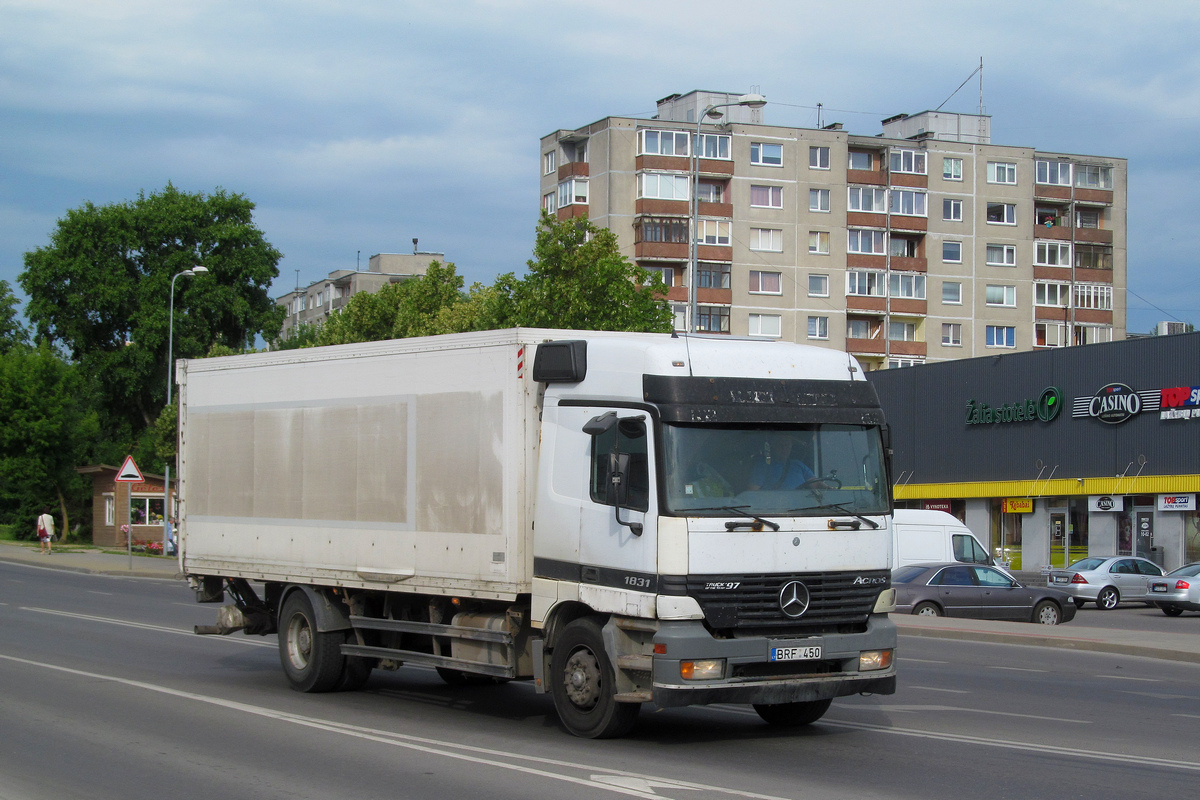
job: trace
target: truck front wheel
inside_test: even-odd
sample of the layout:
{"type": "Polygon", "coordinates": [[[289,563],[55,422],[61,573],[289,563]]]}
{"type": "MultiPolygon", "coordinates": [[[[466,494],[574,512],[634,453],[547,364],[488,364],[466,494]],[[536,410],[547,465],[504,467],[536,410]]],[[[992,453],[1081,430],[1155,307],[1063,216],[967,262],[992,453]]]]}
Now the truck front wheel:
{"type": "Polygon", "coordinates": [[[814,701],[785,703],[779,704],[754,704],[754,709],[764,721],[772,725],[782,727],[798,727],[810,724],[821,718],[831,705],[832,699],[814,701]]]}
{"type": "Polygon", "coordinates": [[[584,617],[567,624],[554,647],[551,663],[552,693],[556,709],[562,722],[571,734],[584,738],[610,738],[622,736],[634,726],[641,704],[615,702],[615,670],[604,648],[601,626],[595,617],[584,617]]]}
{"type": "Polygon", "coordinates": [[[284,602],[278,621],[278,641],[281,660],[285,675],[294,690],[306,692],[326,692],[334,689],[342,678],[345,660],[340,651],[340,644],[346,639],[343,631],[320,633],[317,628],[316,617],[311,602],[303,591],[292,591],[284,602]]]}

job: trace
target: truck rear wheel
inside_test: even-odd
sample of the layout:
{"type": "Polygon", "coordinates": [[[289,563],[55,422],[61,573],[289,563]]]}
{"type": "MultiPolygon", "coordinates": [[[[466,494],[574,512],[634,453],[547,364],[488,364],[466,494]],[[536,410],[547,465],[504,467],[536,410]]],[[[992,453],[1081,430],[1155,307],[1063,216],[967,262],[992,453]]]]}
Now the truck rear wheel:
{"type": "Polygon", "coordinates": [[[820,719],[826,712],[831,705],[832,699],[774,704],[754,704],[753,708],[765,722],[774,726],[783,727],[798,727],[810,724],[820,719]]]}
{"type": "Polygon", "coordinates": [[[284,603],[278,620],[278,641],[281,660],[285,675],[294,690],[306,692],[325,692],[336,688],[343,675],[345,660],[340,651],[340,645],[345,639],[344,631],[319,632],[312,604],[304,592],[298,590],[290,593],[284,603]]]}
{"type": "Polygon", "coordinates": [[[584,738],[610,738],[622,736],[632,728],[636,721],[640,708],[639,703],[618,703],[615,699],[615,671],[604,647],[600,624],[595,617],[585,617],[571,622],[564,628],[555,645],[551,661],[552,695],[561,721],[571,734],[584,738]]]}

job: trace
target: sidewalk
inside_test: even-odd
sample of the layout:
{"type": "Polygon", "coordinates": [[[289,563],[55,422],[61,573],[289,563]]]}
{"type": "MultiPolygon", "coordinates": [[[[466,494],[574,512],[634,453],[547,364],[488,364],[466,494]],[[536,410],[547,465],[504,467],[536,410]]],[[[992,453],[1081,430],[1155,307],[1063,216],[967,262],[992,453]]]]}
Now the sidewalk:
{"type": "MultiPolygon", "coordinates": [[[[132,558],[132,570],[128,554],[117,554],[96,549],[85,548],[75,552],[68,552],[55,548],[50,556],[42,554],[37,544],[0,542],[0,561],[12,562],[92,574],[101,574],[130,577],[142,577],[175,579],[180,576],[178,559],[148,556],[135,553],[132,558]]],[[[72,545],[67,545],[66,549],[72,549],[72,545]]]]}
{"type": "MultiPolygon", "coordinates": [[[[1046,626],[1029,623],[891,615],[901,636],[916,636],[1052,647],[1140,656],[1196,663],[1200,663],[1200,637],[1193,634],[1074,627],[1069,623],[1057,626],[1046,626]]],[[[77,552],[54,552],[51,556],[42,555],[37,547],[19,543],[0,542],[0,560],[87,573],[120,576],[177,579],[181,576],[176,559],[134,555],[132,571],[127,554],[104,553],[97,549],[77,552]]]]}

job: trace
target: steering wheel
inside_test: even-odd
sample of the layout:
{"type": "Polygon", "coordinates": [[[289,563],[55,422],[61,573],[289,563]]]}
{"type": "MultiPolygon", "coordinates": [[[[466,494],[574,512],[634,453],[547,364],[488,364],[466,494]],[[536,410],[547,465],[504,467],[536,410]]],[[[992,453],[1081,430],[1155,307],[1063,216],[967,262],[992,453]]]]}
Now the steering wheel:
{"type": "Polygon", "coordinates": [[[827,489],[831,488],[836,489],[841,489],[843,484],[841,480],[836,477],[836,474],[832,473],[830,475],[822,477],[814,477],[801,483],[797,488],[802,489],[806,488],[812,490],[827,489]]]}

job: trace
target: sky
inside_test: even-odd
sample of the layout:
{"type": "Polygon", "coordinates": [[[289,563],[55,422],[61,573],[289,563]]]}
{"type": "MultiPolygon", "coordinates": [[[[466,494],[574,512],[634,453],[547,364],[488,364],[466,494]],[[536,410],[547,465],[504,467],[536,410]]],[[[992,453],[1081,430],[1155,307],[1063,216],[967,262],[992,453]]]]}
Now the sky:
{"type": "Polygon", "coordinates": [[[992,142],[1058,152],[1129,159],[1128,329],[1146,333],[1162,319],[1200,324],[1200,278],[1199,215],[1177,202],[1200,183],[1200,4],[1190,0],[984,3],[785,0],[754,2],[448,0],[440,3],[366,0],[343,4],[310,0],[0,0],[0,277],[16,291],[24,253],[46,245],[59,217],[85,203],[119,203],[172,184],[185,192],[240,192],[256,203],[255,222],[282,255],[273,297],[339,269],[365,268],[371,254],[420,250],[443,252],[469,283],[523,270],[531,254],[539,207],[539,138],[560,128],[575,128],[610,115],[651,117],[658,98],[695,89],[765,94],[767,123],[816,128],[818,102],[824,124],[840,120],[852,134],[876,135],[883,117],[938,108],[973,114],[979,109],[979,77],[954,92],[983,61],[983,110],[992,117],[992,142]]]}

